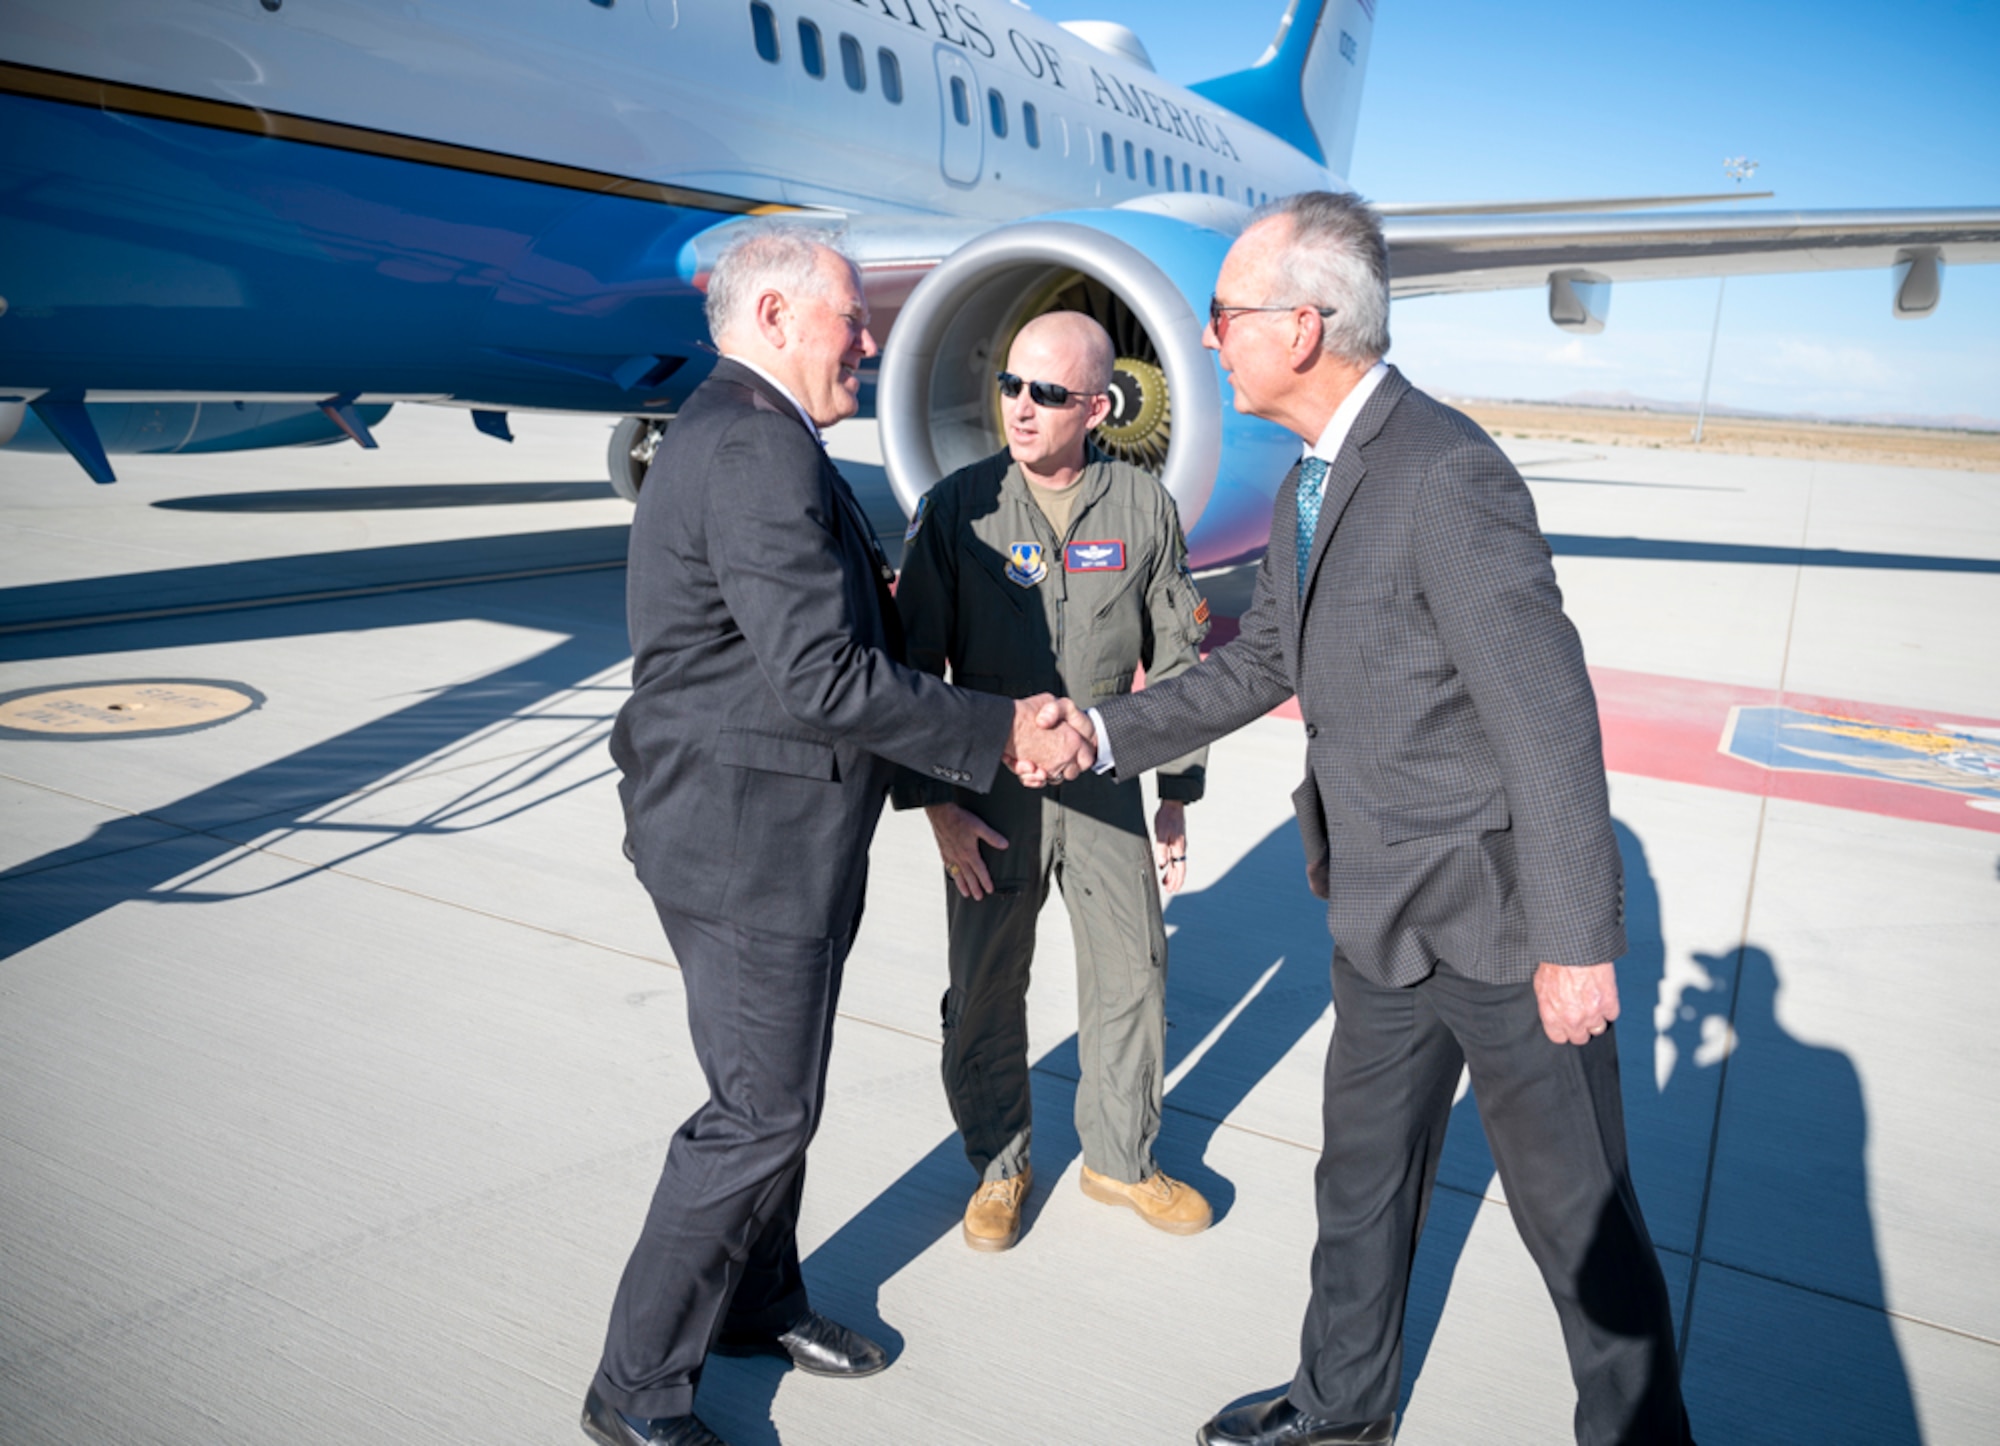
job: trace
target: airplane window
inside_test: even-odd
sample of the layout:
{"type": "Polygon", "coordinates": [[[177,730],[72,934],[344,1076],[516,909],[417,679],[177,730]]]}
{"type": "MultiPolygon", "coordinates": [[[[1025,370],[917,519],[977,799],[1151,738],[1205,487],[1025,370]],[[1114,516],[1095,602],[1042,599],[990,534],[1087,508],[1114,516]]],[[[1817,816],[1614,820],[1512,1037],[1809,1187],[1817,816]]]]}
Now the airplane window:
{"type": "Polygon", "coordinates": [[[1206,195],[1209,191],[1209,174],[1204,168],[1199,175],[1200,191],[1206,195]]]}
{"type": "Polygon", "coordinates": [[[1136,180],[1137,174],[1135,148],[1133,143],[1128,140],[1123,144],[1125,168],[1128,178],[1136,180]]]}
{"type": "Polygon", "coordinates": [[[770,6],[757,0],[750,7],[755,47],[760,57],[768,62],[775,63],[779,61],[779,43],[774,14],[770,6]]]}
{"type": "Polygon", "coordinates": [[[842,34],[839,41],[844,79],[849,88],[857,93],[865,91],[867,82],[865,63],[860,43],[852,35],[842,34]]]}
{"type": "Polygon", "coordinates": [[[1145,152],[1145,163],[1147,183],[1150,186],[1157,186],[1158,182],[1155,154],[1149,147],[1145,152]]]}
{"type": "Polygon", "coordinates": [[[1004,138],[1007,134],[1008,128],[1006,104],[1002,95],[997,89],[990,89],[988,94],[990,125],[995,138],[1004,138]]]}
{"type": "Polygon", "coordinates": [[[950,82],[952,108],[955,121],[961,125],[969,125],[971,117],[968,90],[962,78],[953,77],[950,82]]]}
{"type": "Polygon", "coordinates": [[[1022,109],[1023,135],[1029,148],[1040,148],[1040,136],[1038,114],[1035,106],[1029,102],[1024,102],[1022,109]]]}
{"type": "Polygon", "coordinates": [[[1182,163],[1181,170],[1181,190],[1186,191],[1193,191],[1192,169],[1190,163],[1182,163]]]}
{"type": "Polygon", "coordinates": [[[1169,155],[1164,160],[1164,164],[1166,187],[1169,191],[1175,190],[1175,164],[1169,155]]]}
{"type": "Polygon", "coordinates": [[[903,99],[903,92],[899,61],[892,51],[885,47],[878,50],[878,64],[882,93],[891,104],[900,104],[903,99]]]}
{"type": "Polygon", "coordinates": [[[819,28],[809,20],[801,19],[798,26],[802,63],[807,73],[816,78],[823,78],[826,70],[824,49],[819,28]]]}
{"type": "Polygon", "coordinates": [[[1115,173],[1114,144],[1108,132],[1102,132],[1101,137],[1101,152],[1103,167],[1108,173],[1115,173]]]}

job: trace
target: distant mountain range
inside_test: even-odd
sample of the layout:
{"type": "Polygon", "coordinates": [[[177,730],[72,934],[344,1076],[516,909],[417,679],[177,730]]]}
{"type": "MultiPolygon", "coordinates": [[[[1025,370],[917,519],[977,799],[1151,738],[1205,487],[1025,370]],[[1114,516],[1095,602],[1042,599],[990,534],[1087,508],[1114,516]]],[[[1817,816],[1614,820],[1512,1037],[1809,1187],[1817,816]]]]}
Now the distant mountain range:
{"type": "MultiPolygon", "coordinates": [[[[1968,414],[1943,415],[1891,413],[1839,416],[1810,413],[1780,413],[1713,404],[1707,409],[1710,416],[1768,420],[1802,421],[1833,425],[1870,425],[1946,430],[2000,431],[2000,419],[1968,414]]],[[[1694,415],[1696,408],[1686,402],[1647,397],[1628,392],[1577,391],[1553,399],[1503,398],[1467,398],[1463,400],[1524,405],[1559,406],[1694,415]]]]}

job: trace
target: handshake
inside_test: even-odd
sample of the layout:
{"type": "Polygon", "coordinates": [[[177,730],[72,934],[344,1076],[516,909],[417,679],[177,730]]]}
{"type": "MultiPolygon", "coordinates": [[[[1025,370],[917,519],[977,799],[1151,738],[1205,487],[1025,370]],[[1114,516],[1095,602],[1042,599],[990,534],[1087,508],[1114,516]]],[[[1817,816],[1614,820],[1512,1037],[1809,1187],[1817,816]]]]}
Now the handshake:
{"type": "Polygon", "coordinates": [[[1003,759],[1025,786],[1039,788],[1051,782],[1065,782],[1091,770],[1096,760],[1096,737],[1088,715],[1071,700],[1043,694],[1016,702],[1014,723],[1003,759]]]}

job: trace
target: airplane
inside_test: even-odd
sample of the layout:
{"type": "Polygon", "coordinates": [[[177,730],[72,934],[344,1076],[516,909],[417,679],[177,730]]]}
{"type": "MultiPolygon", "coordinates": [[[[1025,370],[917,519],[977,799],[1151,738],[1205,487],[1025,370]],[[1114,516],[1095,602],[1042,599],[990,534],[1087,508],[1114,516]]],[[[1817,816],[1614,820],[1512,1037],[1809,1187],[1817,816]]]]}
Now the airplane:
{"type": "MultiPolygon", "coordinates": [[[[1040,311],[1078,308],[1104,321],[1119,349],[1112,410],[1097,444],[1155,471],[1178,504],[1196,568],[1257,557],[1297,439],[1225,405],[1220,371],[1200,336],[1221,257],[1256,203],[1305,188],[1345,189],[1378,0],[1290,0],[1273,43],[1252,66],[1183,88],[1160,79],[1135,33],[1111,22],[1051,23],[1013,0],[13,0],[0,34],[0,379],[0,445],[67,450],[97,482],[116,479],[109,455],[358,441],[400,400],[464,407],[478,431],[507,440],[509,412],[547,410],[619,416],[608,459],[613,486],[634,498],[661,431],[713,362],[700,310],[707,271],[739,226],[793,223],[837,228],[862,274],[884,352],[871,388],[888,478],[906,513],[935,478],[1004,444],[992,373],[1018,327],[1040,311]]],[[[1731,194],[1383,206],[1396,295],[1545,287],[1553,324],[1599,331],[1613,281],[1857,267],[1892,269],[1896,314],[1922,317],[1937,307],[1944,265],[2000,261],[2000,208],[1793,212],[1674,208],[1740,199],[1731,194]]]]}

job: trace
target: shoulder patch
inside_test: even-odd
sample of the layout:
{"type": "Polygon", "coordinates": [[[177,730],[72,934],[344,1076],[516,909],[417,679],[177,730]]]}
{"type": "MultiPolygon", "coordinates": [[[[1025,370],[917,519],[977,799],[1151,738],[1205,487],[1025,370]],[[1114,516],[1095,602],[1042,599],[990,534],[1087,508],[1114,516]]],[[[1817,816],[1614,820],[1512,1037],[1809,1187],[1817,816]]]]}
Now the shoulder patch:
{"type": "Polygon", "coordinates": [[[1034,542],[1012,542],[1009,547],[1009,560],[1004,570],[1008,579],[1023,587],[1031,587],[1038,584],[1047,576],[1048,566],[1043,546],[1034,542]]]}
{"type": "Polygon", "coordinates": [[[927,492],[920,498],[908,524],[904,537],[906,543],[916,538],[923,524],[930,502],[930,494],[927,492]]]}

